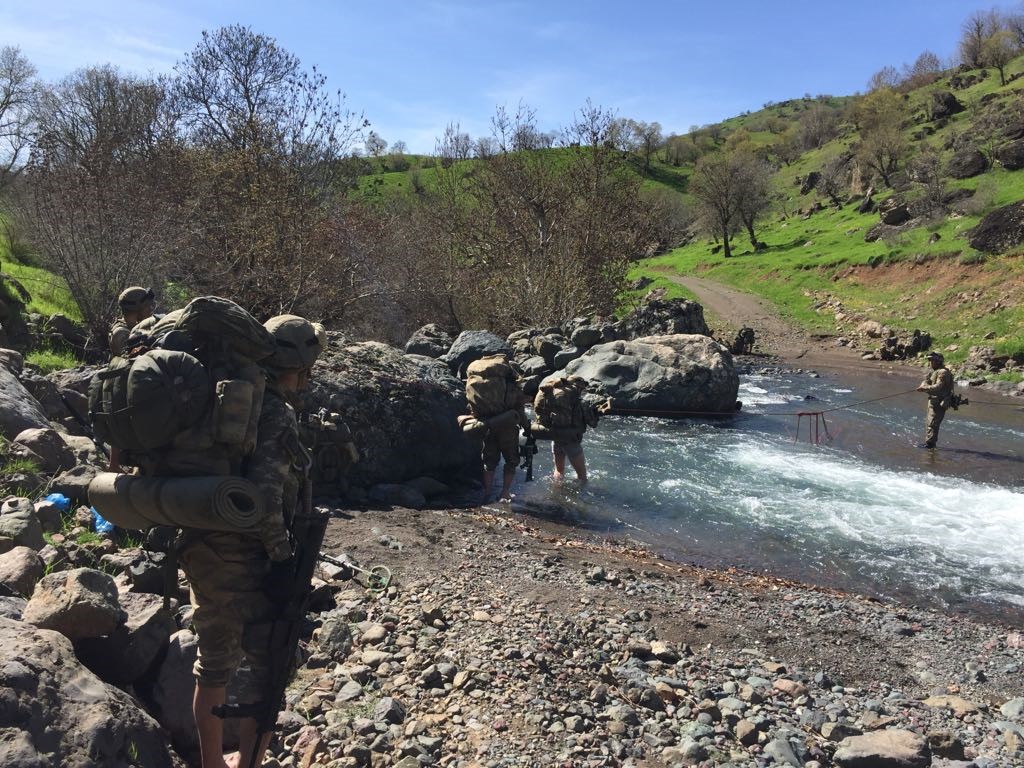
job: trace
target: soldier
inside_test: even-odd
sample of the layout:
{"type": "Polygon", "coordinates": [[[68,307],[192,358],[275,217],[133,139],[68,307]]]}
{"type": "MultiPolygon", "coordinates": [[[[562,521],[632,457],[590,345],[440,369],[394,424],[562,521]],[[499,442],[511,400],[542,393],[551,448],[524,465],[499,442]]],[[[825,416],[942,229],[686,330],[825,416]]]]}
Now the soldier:
{"type": "Polygon", "coordinates": [[[124,355],[131,331],[138,323],[152,316],[157,305],[153,290],[137,286],[133,286],[126,289],[119,295],[118,302],[122,316],[114,321],[109,332],[108,344],[112,358],[124,355]]]}
{"type": "Polygon", "coordinates": [[[2,271],[2,263],[0,263],[0,325],[6,338],[6,343],[15,348],[24,349],[28,347],[30,339],[28,328],[24,320],[23,314],[26,304],[31,301],[31,296],[18,280],[2,271]]]}
{"type": "Polygon", "coordinates": [[[923,382],[917,387],[917,391],[925,392],[928,396],[928,403],[926,421],[926,431],[924,447],[931,449],[936,446],[940,425],[948,408],[952,403],[954,382],[952,374],[944,365],[944,358],[942,354],[932,351],[927,357],[932,369],[923,382]]]}
{"type": "Polygon", "coordinates": [[[275,591],[284,585],[276,583],[293,552],[287,526],[295,509],[301,482],[300,469],[308,465],[308,455],[300,442],[296,415],[288,401],[307,387],[312,366],[323,348],[318,326],[294,315],[275,316],[264,325],[276,340],[277,350],[266,362],[268,381],[261,408],[255,452],[245,461],[244,474],[262,490],[266,513],[260,535],[190,530],[183,532],[179,548],[183,567],[189,579],[199,650],[194,670],[196,681],[193,709],[200,741],[203,768],[249,765],[255,749],[255,764],[260,765],[271,735],[267,734],[256,744],[256,720],[242,719],[239,731],[239,752],[225,760],[223,753],[223,721],[213,711],[225,702],[227,682],[244,654],[250,662],[258,691],[264,687],[269,666],[267,630],[276,614],[275,591]]]}

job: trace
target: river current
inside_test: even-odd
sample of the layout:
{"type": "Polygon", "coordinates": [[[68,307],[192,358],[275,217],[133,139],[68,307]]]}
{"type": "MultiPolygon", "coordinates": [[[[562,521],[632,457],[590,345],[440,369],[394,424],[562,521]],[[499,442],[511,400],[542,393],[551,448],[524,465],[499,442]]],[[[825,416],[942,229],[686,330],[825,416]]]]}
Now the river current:
{"type": "Polygon", "coordinates": [[[540,443],[534,483],[518,482],[516,507],[530,514],[550,516],[619,538],[633,539],[672,559],[710,566],[733,566],[822,585],[1006,619],[1024,616],[1024,405],[980,390],[965,392],[973,402],[947,414],[936,451],[921,449],[925,400],[920,392],[889,397],[916,384],[903,377],[866,376],[841,379],[795,372],[741,376],[742,413],[726,421],[608,417],[587,434],[584,444],[592,482],[581,490],[571,478],[560,486],[552,486],[549,443],[540,443]],[[809,442],[806,416],[797,436],[797,417],[772,414],[829,409],[881,397],[887,398],[828,413],[820,445],[809,442]]]}

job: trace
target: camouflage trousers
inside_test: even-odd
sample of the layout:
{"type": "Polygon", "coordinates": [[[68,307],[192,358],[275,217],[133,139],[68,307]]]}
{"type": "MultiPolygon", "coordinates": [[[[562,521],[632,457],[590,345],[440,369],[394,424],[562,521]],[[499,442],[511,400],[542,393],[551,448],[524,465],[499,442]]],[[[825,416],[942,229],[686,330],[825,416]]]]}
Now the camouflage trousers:
{"type": "Polygon", "coordinates": [[[262,543],[258,538],[235,533],[185,531],[179,553],[180,561],[189,581],[191,601],[194,608],[192,621],[198,638],[198,655],[193,671],[198,684],[204,687],[224,687],[245,655],[250,664],[259,690],[266,678],[269,665],[268,646],[270,622],[276,615],[276,609],[267,597],[263,584],[271,564],[262,543]]]}
{"type": "Polygon", "coordinates": [[[947,409],[929,402],[927,409],[925,443],[927,447],[935,447],[937,440],[940,426],[947,409]]]}

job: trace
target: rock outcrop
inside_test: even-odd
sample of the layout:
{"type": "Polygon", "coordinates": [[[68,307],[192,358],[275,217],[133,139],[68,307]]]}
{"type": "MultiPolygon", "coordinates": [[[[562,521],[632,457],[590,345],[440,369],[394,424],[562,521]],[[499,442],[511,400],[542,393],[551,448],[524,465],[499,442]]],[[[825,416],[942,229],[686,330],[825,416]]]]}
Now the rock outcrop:
{"type": "Polygon", "coordinates": [[[50,426],[47,416],[39,404],[22,384],[14,372],[4,365],[0,365],[0,437],[10,440],[26,429],[46,429],[50,426]]]}
{"type": "Polygon", "coordinates": [[[1019,201],[990,212],[982,220],[969,234],[970,245],[977,250],[987,253],[1001,253],[1024,243],[1024,201],[1019,201]]]}
{"type": "Polygon", "coordinates": [[[407,354],[414,354],[434,358],[438,358],[446,354],[453,344],[453,339],[446,331],[436,324],[428,324],[415,331],[406,342],[404,349],[407,354]]]}
{"type": "Polygon", "coordinates": [[[68,640],[57,632],[38,629],[23,623],[0,618],[0,733],[0,764],[7,766],[72,766],[87,768],[92,766],[166,768],[183,765],[169,751],[160,726],[126,693],[102,681],[79,663],[68,640]]]}
{"type": "Polygon", "coordinates": [[[734,413],[739,383],[732,356],[726,348],[707,336],[695,334],[675,334],[662,336],[642,337],[633,341],[618,341],[596,346],[566,367],[565,373],[585,378],[593,391],[612,398],[613,408],[625,413],[636,412],[662,413],[671,416],[674,412],[691,413],[734,413]]]}
{"type": "Polygon", "coordinates": [[[645,336],[684,334],[698,334],[706,336],[710,334],[703,315],[703,308],[699,303],[683,299],[660,300],[656,299],[648,302],[618,323],[620,333],[618,337],[624,339],[634,339],[645,336]]]}
{"type": "Polygon", "coordinates": [[[456,422],[457,416],[467,412],[463,383],[454,376],[446,363],[418,355],[405,355],[398,349],[376,342],[363,342],[341,346],[332,343],[316,364],[309,398],[315,408],[322,407],[343,414],[361,454],[360,460],[352,467],[349,478],[352,483],[365,487],[384,482],[393,483],[422,476],[444,479],[461,473],[478,458],[477,450],[464,436],[456,422]]]}

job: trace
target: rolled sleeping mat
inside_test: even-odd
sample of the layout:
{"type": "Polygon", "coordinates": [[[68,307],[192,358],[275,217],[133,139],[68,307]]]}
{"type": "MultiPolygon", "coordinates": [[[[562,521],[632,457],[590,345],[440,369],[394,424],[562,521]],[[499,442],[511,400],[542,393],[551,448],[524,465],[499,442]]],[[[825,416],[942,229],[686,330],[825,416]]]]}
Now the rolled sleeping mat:
{"type": "Polygon", "coordinates": [[[88,486],[88,500],[101,516],[120,527],[141,530],[160,525],[228,532],[252,532],[265,515],[262,494],[254,484],[242,478],[229,476],[191,477],[143,477],[108,472],[99,474],[88,486]]]}

